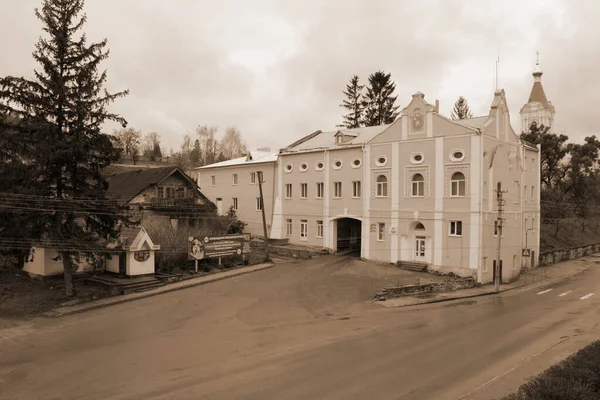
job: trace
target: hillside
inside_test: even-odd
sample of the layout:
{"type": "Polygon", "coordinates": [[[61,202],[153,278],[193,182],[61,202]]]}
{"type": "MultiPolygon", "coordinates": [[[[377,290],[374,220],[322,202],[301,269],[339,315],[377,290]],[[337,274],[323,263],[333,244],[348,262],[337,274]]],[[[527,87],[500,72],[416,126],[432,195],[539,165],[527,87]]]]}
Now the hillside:
{"type": "Polygon", "coordinates": [[[582,224],[581,220],[571,220],[567,221],[562,221],[559,225],[558,235],[555,236],[555,224],[542,224],[541,229],[541,253],[545,252],[555,250],[572,248],[591,244],[600,243],[600,220],[595,220],[587,221],[585,227],[585,231],[582,230],[582,224]]]}

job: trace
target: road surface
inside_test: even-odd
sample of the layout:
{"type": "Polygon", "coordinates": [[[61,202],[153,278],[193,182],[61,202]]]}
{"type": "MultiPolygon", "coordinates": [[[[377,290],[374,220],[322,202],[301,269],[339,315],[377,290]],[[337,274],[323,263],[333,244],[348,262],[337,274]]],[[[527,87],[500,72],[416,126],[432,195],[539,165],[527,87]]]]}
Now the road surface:
{"type": "Polygon", "coordinates": [[[285,400],[308,399],[493,399],[511,391],[527,378],[572,351],[599,337],[600,268],[590,259],[591,266],[585,273],[550,284],[544,283],[497,295],[407,308],[385,308],[367,301],[375,292],[356,271],[358,261],[342,257],[323,257],[305,262],[280,265],[272,269],[60,319],[41,319],[19,329],[0,332],[0,399],[150,400],[155,399],[272,399],[285,400]]]}

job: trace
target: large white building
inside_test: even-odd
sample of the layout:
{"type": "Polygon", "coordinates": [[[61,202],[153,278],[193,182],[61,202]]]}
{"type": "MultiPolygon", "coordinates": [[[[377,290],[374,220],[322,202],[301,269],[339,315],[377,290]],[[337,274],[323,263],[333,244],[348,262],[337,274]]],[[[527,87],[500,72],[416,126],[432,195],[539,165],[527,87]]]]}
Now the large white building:
{"type": "MultiPolygon", "coordinates": [[[[198,181],[203,193],[215,203],[235,206],[241,219],[249,223],[248,231],[262,236],[262,224],[255,173],[263,170],[265,178],[265,203],[269,236],[273,238],[287,238],[291,243],[325,248],[333,252],[352,247],[359,248],[362,258],[393,263],[418,263],[441,272],[474,277],[481,283],[492,281],[497,249],[497,234],[502,234],[502,279],[507,282],[518,276],[523,265],[535,265],[539,250],[540,207],[539,202],[540,162],[539,149],[521,141],[512,127],[504,90],[494,92],[488,114],[474,118],[454,121],[440,114],[438,106],[428,103],[422,93],[415,93],[396,121],[389,125],[346,130],[316,131],[274,154],[270,153],[258,158],[252,153],[247,157],[197,169],[198,181]],[[504,190],[504,218],[501,233],[497,225],[497,186],[499,182],[504,190]],[[526,243],[530,256],[523,256],[526,243]]],[[[540,103],[541,73],[538,66],[534,74],[531,105],[523,107],[522,118],[543,118],[545,111],[535,114],[535,104],[540,103]]]]}

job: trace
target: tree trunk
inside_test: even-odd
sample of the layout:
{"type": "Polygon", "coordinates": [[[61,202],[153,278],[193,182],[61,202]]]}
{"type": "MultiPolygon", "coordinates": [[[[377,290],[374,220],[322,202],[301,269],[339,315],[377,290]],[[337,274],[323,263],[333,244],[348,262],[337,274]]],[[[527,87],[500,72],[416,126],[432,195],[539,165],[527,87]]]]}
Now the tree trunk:
{"type": "Polygon", "coordinates": [[[76,295],[75,291],[73,279],[73,263],[71,258],[69,254],[62,253],[63,267],[64,273],[65,291],[65,295],[68,297],[72,297],[76,295]]]}

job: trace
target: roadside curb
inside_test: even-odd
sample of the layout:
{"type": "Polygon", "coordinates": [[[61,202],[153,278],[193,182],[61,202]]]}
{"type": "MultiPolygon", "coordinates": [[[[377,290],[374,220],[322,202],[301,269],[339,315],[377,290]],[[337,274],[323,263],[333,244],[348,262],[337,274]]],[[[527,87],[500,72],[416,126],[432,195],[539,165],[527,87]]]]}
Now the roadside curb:
{"type": "Polygon", "coordinates": [[[81,313],[92,310],[107,307],[163,294],[206,284],[263,270],[270,269],[276,265],[273,263],[265,263],[247,267],[243,267],[236,270],[232,270],[224,271],[171,284],[144,292],[117,296],[72,306],[60,307],[40,314],[49,318],[58,318],[63,316],[81,313]]]}
{"type": "MultiPolygon", "coordinates": [[[[376,303],[380,303],[381,306],[388,308],[399,308],[419,306],[420,305],[437,303],[465,299],[500,294],[506,292],[531,286],[537,283],[548,282],[554,281],[578,275],[589,269],[593,265],[590,265],[572,274],[564,274],[553,277],[548,277],[537,282],[525,283],[521,285],[503,289],[501,288],[499,292],[493,291],[488,291],[480,293],[466,295],[431,299],[407,304],[394,305],[390,306],[384,305],[385,301],[373,301],[376,303]]],[[[396,298],[388,299],[387,301],[402,298],[398,297],[396,298]]]]}

